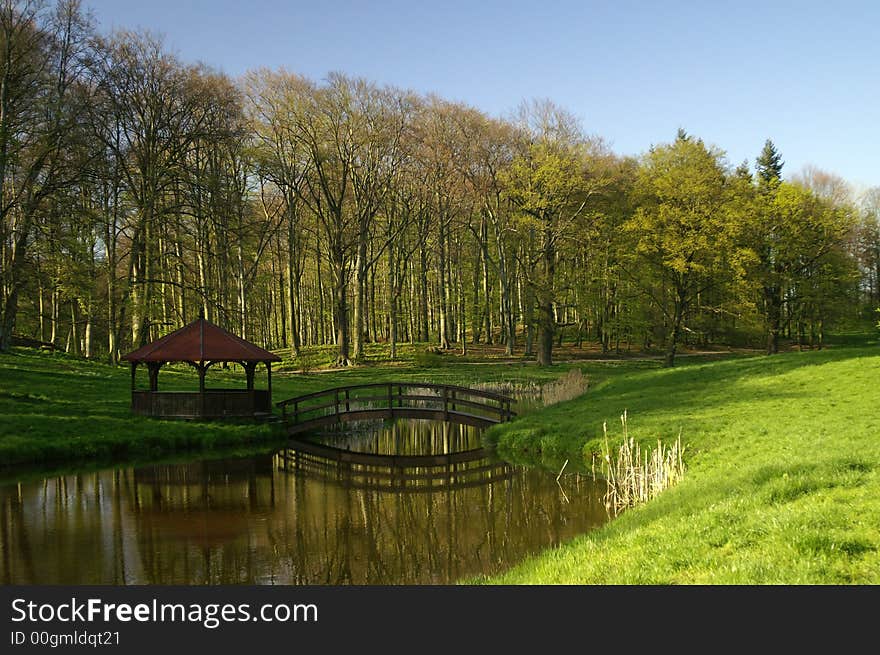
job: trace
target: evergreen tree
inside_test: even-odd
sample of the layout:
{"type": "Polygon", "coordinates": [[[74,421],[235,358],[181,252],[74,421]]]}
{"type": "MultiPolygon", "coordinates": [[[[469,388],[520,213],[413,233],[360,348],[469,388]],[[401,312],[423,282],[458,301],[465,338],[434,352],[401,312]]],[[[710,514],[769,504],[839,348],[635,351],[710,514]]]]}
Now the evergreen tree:
{"type": "Polygon", "coordinates": [[[781,174],[784,163],[780,154],[771,140],[767,139],[759,156],[756,160],[757,170],[759,185],[764,188],[773,189],[777,187],[782,179],[781,174]]]}
{"type": "Polygon", "coordinates": [[[761,287],[761,305],[767,330],[767,354],[774,354],[778,352],[783,308],[783,278],[780,261],[779,243],[783,238],[783,233],[789,227],[781,224],[774,212],[776,192],[781,184],[781,174],[784,163],[779,152],[771,140],[767,139],[761,152],[756,161],[758,187],[760,192],[760,201],[763,206],[756,216],[757,224],[753,234],[758,238],[755,247],[759,260],[758,275],[761,287]]]}

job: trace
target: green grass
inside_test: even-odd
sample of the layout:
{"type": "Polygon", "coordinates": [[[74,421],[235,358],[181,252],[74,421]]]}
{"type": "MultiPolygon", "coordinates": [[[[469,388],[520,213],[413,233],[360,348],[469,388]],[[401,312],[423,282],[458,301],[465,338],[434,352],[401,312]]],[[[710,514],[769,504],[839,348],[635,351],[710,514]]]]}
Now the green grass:
{"type": "MultiPolygon", "coordinates": [[[[57,353],[18,347],[9,354],[0,355],[0,473],[27,466],[32,469],[59,464],[71,465],[152,460],[185,452],[211,452],[231,448],[252,448],[280,442],[284,436],[279,426],[242,421],[218,421],[208,422],[160,420],[130,415],[130,374],[127,366],[113,367],[57,353]]],[[[450,355],[441,355],[429,367],[415,357],[393,364],[370,363],[349,369],[305,374],[286,371],[273,373],[273,397],[274,401],[336,386],[391,380],[462,384],[490,381],[549,381],[576,365],[540,369],[532,363],[475,363],[450,355]]],[[[189,366],[163,367],[159,378],[160,390],[197,390],[198,380],[189,366]]],[[[209,387],[243,388],[245,377],[239,366],[227,370],[211,368],[207,381],[209,387]]],[[[616,374],[615,366],[598,362],[590,368],[600,377],[616,374]]],[[[147,388],[146,373],[141,366],[138,375],[138,388],[147,388]]],[[[257,374],[257,388],[265,388],[265,372],[261,366],[257,374]]]]}
{"type": "Polygon", "coordinates": [[[685,363],[676,369],[634,371],[610,379],[584,396],[488,431],[502,453],[589,460],[592,453],[601,451],[602,422],[607,420],[613,443],[620,432],[619,415],[627,409],[630,434],[649,446],[659,438],[672,442],[681,429],[687,468],[684,480],[649,503],[626,512],[599,530],[528,560],[508,572],[485,582],[512,584],[767,584],[880,584],[880,409],[877,404],[880,381],[880,347],[863,339],[823,351],[731,359],[709,363],[685,363]]]}

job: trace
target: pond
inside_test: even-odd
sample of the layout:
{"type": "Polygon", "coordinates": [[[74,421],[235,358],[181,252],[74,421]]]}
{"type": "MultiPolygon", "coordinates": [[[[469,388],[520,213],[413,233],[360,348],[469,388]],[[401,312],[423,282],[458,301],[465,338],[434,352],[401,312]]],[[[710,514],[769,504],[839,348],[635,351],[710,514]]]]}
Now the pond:
{"type": "Polygon", "coordinates": [[[480,429],[449,423],[398,419],[350,424],[344,433],[327,432],[289,443],[282,451],[249,457],[107,470],[0,486],[0,584],[450,584],[468,577],[501,572],[530,555],[593,529],[608,520],[603,501],[604,485],[581,472],[563,474],[508,464],[480,447],[480,429]]]}

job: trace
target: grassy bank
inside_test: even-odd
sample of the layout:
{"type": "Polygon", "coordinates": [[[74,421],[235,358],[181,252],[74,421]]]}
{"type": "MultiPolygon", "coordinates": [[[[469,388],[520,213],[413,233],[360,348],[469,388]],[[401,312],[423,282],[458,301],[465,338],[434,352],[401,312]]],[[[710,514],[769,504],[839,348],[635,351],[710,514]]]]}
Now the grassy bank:
{"type": "Polygon", "coordinates": [[[585,396],[489,431],[502,453],[585,458],[601,450],[602,423],[607,420],[613,441],[620,433],[619,414],[628,411],[630,435],[651,446],[659,438],[672,442],[681,429],[688,468],[684,480],[647,504],[626,512],[600,530],[531,559],[489,582],[538,584],[559,583],[573,584],[778,583],[795,584],[880,583],[880,412],[877,402],[880,379],[880,349],[876,342],[821,351],[743,358],[707,363],[685,363],[676,369],[635,371],[611,378],[585,396]]]}
{"type": "MultiPolygon", "coordinates": [[[[130,376],[127,366],[114,367],[65,355],[18,347],[9,354],[0,355],[0,473],[25,465],[32,469],[44,466],[144,461],[187,452],[210,452],[232,448],[252,448],[284,439],[279,426],[242,421],[205,422],[160,420],[130,415],[130,376]]],[[[473,362],[450,355],[411,358],[395,363],[372,363],[346,370],[303,373],[283,370],[273,375],[274,401],[334,386],[389,380],[468,384],[481,382],[544,383],[581,364],[562,365],[546,371],[530,363],[473,362]]],[[[197,390],[199,382],[189,366],[163,367],[159,380],[161,390],[197,390]]],[[[212,367],[208,379],[208,387],[243,388],[245,378],[240,368],[227,370],[212,367]]],[[[583,366],[599,379],[615,376],[623,369],[612,361],[583,366]]],[[[138,388],[147,388],[146,371],[139,370],[138,388]]],[[[261,366],[257,376],[257,387],[265,387],[265,374],[261,366]]],[[[646,364],[630,363],[632,367],[646,364]]]]}

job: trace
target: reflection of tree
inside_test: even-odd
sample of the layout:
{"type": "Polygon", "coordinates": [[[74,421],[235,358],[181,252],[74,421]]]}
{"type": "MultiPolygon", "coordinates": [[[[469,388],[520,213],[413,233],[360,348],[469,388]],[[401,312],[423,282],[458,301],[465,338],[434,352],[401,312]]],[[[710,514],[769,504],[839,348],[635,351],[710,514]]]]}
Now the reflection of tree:
{"type": "MultiPolygon", "coordinates": [[[[468,575],[501,570],[528,554],[574,536],[606,520],[601,491],[591,480],[567,475],[560,480],[571,503],[565,503],[551,473],[510,467],[506,478],[468,486],[423,490],[409,484],[402,492],[347,484],[346,474],[319,477],[302,470],[281,470],[279,456],[188,465],[151,467],[48,479],[43,482],[0,488],[0,580],[4,584],[82,583],[119,584],[155,583],[164,584],[268,583],[297,584],[448,583],[468,575]]],[[[403,423],[372,441],[380,448],[398,441],[404,452],[415,453],[420,446],[436,453],[448,447],[472,445],[472,437],[454,427],[436,427],[431,435],[403,423]]]]}
{"type": "Polygon", "coordinates": [[[0,581],[4,584],[68,584],[89,582],[126,583],[118,566],[124,561],[123,552],[113,546],[113,537],[120,524],[111,514],[116,491],[113,486],[113,474],[109,473],[48,478],[40,482],[0,488],[0,548],[3,554],[3,564],[0,570],[0,581]]]}

